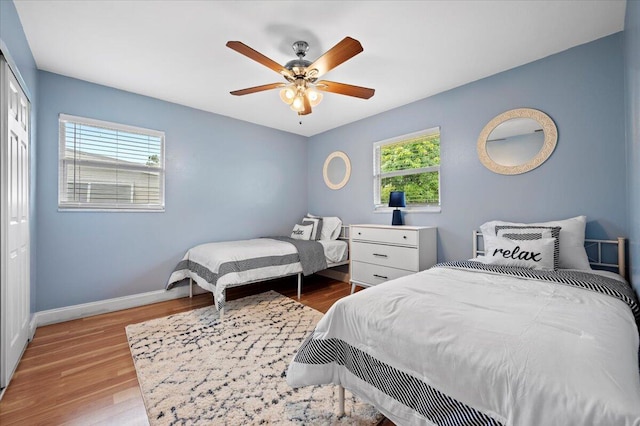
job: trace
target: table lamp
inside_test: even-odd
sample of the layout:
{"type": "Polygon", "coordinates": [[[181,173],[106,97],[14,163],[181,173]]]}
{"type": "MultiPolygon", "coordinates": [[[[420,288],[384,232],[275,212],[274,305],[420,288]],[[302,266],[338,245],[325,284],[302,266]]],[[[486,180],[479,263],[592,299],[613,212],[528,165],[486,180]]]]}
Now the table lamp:
{"type": "Polygon", "coordinates": [[[399,209],[399,207],[406,207],[405,197],[405,193],[402,191],[391,191],[389,199],[389,207],[393,207],[397,208],[393,212],[392,225],[403,225],[402,213],[399,209]]]}

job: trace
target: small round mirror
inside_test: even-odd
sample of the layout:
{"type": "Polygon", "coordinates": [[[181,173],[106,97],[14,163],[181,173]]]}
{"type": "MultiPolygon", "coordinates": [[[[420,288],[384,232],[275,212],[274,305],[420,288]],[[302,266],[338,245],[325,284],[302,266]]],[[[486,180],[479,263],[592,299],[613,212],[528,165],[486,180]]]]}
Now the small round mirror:
{"type": "Polygon", "coordinates": [[[557,129],[550,117],[540,111],[526,108],[521,108],[508,111],[496,117],[488,123],[482,131],[478,140],[477,148],[479,157],[484,166],[497,173],[510,175],[524,173],[537,167],[549,158],[557,143],[557,129]]]}
{"type": "Polygon", "coordinates": [[[350,178],[351,166],[348,156],[343,152],[339,151],[335,151],[328,156],[324,163],[323,171],[323,175],[325,183],[329,188],[336,190],[344,187],[350,178]]]}

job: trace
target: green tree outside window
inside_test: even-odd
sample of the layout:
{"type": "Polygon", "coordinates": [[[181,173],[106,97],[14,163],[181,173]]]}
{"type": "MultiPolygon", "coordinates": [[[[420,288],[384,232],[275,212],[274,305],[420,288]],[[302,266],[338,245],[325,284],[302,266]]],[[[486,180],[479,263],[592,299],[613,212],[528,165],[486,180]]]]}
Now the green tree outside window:
{"type": "Polygon", "coordinates": [[[440,199],[439,169],[440,163],[440,139],[439,128],[429,130],[417,135],[412,135],[406,139],[397,139],[388,143],[380,143],[377,150],[379,170],[375,171],[379,181],[379,199],[375,200],[381,205],[385,205],[391,191],[404,191],[406,199],[408,205],[440,205],[440,199]]]}

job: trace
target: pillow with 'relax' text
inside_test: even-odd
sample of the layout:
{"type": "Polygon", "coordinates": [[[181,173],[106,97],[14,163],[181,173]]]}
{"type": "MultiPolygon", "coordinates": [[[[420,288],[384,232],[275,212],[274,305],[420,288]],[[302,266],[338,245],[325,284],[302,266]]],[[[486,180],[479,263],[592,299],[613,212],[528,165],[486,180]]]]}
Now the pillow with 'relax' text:
{"type": "Polygon", "coordinates": [[[310,240],[314,225],[313,224],[305,225],[296,224],[293,229],[291,234],[291,238],[295,239],[306,240],[310,240]]]}
{"type": "Polygon", "coordinates": [[[545,238],[533,240],[512,240],[507,238],[487,235],[484,236],[485,251],[484,258],[480,259],[483,263],[505,266],[512,266],[531,269],[544,270],[554,270],[554,252],[555,238],[545,238]]]}

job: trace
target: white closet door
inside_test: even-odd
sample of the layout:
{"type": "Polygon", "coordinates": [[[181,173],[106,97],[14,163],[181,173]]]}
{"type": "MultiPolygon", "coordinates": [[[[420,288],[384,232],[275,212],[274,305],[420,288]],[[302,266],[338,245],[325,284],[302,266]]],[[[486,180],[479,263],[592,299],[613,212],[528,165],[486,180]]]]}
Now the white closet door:
{"type": "Polygon", "coordinates": [[[2,114],[2,127],[0,159],[2,171],[0,179],[2,192],[1,229],[0,233],[2,262],[0,304],[1,329],[0,354],[1,363],[0,380],[0,387],[6,387],[14,371],[27,344],[29,333],[30,302],[29,185],[29,154],[30,106],[27,98],[14,75],[5,61],[0,59],[0,72],[2,91],[0,110],[2,114]]]}

